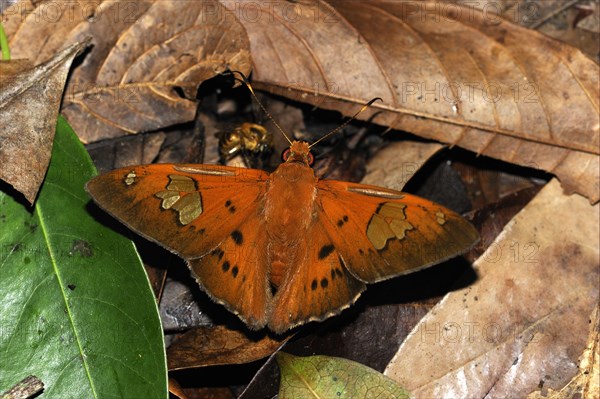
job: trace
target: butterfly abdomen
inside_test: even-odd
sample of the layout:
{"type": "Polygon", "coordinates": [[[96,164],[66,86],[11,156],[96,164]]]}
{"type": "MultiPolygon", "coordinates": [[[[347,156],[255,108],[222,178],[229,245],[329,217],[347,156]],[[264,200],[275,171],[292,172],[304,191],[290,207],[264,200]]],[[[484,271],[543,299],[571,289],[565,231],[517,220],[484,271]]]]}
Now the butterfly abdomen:
{"type": "Polygon", "coordinates": [[[268,248],[268,257],[271,268],[270,273],[270,281],[273,286],[278,287],[288,275],[289,266],[306,255],[306,247],[305,243],[308,231],[314,221],[313,217],[315,205],[317,180],[312,169],[306,165],[296,162],[289,162],[281,165],[269,178],[265,207],[265,213],[266,229],[269,243],[268,248]]]}

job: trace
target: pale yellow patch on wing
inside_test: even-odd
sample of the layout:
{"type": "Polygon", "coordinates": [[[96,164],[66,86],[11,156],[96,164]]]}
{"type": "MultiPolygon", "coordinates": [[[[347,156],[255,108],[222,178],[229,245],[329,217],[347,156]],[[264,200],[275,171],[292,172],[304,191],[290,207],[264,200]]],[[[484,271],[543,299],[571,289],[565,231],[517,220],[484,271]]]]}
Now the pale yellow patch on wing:
{"type": "Polygon", "coordinates": [[[384,248],[388,240],[394,238],[401,240],[405,238],[406,232],[414,228],[406,219],[404,210],[407,205],[393,202],[388,202],[381,205],[376,213],[372,217],[367,228],[367,237],[376,249],[380,250],[384,248]]]}
{"type": "Polygon", "coordinates": [[[443,225],[446,223],[446,216],[443,212],[439,211],[435,213],[436,217],[436,220],[438,224],[443,225]]]}
{"type": "Polygon", "coordinates": [[[166,188],[170,191],[176,191],[191,192],[196,191],[196,185],[194,181],[190,177],[179,175],[169,175],[170,181],[166,188]]]}
{"type": "Polygon", "coordinates": [[[129,186],[132,185],[137,177],[136,173],[132,170],[126,175],[124,180],[125,184],[129,186]]]}
{"type": "Polygon", "coordinates": [[[169,175],[169,182],[166,187],[166,191],[161,191],[155,194],[155,196],[162,199],[161,206],[164,209],[171,209],[178,212],[179,221],[183,225],[187,225],[200,216],[203,210],[201,197],[194,180],[186,176],[178,175],[169,175]]]}

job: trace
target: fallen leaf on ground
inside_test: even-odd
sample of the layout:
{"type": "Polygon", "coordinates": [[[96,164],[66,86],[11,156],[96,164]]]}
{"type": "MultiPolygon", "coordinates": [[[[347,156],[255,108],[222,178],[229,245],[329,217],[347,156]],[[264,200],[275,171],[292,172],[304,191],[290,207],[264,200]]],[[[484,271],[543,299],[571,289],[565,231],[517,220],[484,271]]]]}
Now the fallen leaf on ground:
{"type": "Polygon", "coordinates": [[[87,145],[86,148],[96,167],[101,174],[117,168],[142,164],[152,163],[158,155],[167,135],[163,132],[153,132],[146,134],[140,134],[133,136],[128,136],[105,140],[87,145]]]}
{"type": "Polygon", "coordinates": [[[3,16],[7,21],[11,48],[15,57],[28,58],[36,60],[48,58],[66,44],[91,35],[93,46],[82,63],[71,74],[63,104],[62,111],[83,141],[87,143],[131,133],[153,130],[193,120],[196,108],[195,95],[199,84],[229,68],[249,74],[250,68],[249,44],[243,28],[229,12],[216,1],[178,1],[172,0],[150,1],[87,1],[75,2],[66,0],[32,3],[23,0],[5,10],[3,16]],[[30,10],[23,18],[21,10],[30,10]]]}
{"type": "Polygon", "coordinates": [[[410,398],[410,393],[392,380],[380,373],[359,363],[341,358],[322,356],[297,357],[280,351],[276,356],[281,372],[279,399],[320,398],[338,398],[342,399],[361,398],[389,398],[406,399],[410,398]]]}
{"type": "Polygon", "coordinates": [[[507,226],[474,265],[480,278],[473,284],[449,294],[418,324],[384,372],[419,397],[524,397],[542,386],[559,391],[578,372],[577,360],[585,348],[588,331],[588,317],[598,301],[599,205],[590,206],[584,197],[563,195],[557,180],[552,180],[507,226]]]}
{"type": "Polygon", "coordinates": [[[527,399],[570,399],[580,397],[588,399],[596,398],[600,397],[599,352],[599,330],[598,307],[596,307],[593,312],[590,318],[590,328],[587,345],[580,359],[578,372],[565,387],[557,391],[551,389],[545,390],[536,391],[527,396],[527,399]]]}
{"type": "Polygon", "coordinates": [[[600,199],[599,116],[599,66],[579,50],[504,20],[501,15],[448,3],[333,0],[320,0],[297,2],[220,0],[236,14],[249,34],[254,68],[253,79],[255,87],[350,115],[375,96],[383,98],[358,117],[367,121],[376,111],[375,123],[410,132],[509,162],[548,171],[558,176],[566,192],[579,192],[595,203],[600,199]]]}
{"type": "Polygon", "coordinates": [[[427,160],[444,147],[440,143],[435,143],[411,141],[403,141],[389,144],[367,162],[367,172],[361,183],[381,186],[400,191],[408,181],[421,167],[427,160]]]}
{"type": "Polygon", "coordinates": [[[86,45],[85,41],[73,45],[55,55],[52,59],[40,65],[33,67],[26,60],[4,61],[0,62],[0,117],[2,121],[2,128],[0,132],[0,178],[10,184],[32,204],[43,181],[50,159],[60,103],[66,79],[73,59],[86,45]]]}
{"type": "Polygon", "coordinates": [[[169,370],[176,370],[188,368],[230,364],[240,364],[247,363],[270,356],[278,348],[293,335],[280,339],[273,338],[264,334],[248,334],[243,332],[229,329],[223,326],[214,327],[197,327],[187,332],[177,339],[168,349],[167,353],[169,370]]]}

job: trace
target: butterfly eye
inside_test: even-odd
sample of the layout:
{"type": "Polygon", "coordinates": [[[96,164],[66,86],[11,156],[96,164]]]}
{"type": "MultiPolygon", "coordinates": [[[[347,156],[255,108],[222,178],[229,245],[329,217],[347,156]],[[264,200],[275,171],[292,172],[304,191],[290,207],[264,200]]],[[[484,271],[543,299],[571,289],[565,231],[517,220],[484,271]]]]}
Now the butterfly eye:
{"type": "Polygon", "coordinates": [[[282,152],[282,161],[285,162],[287,161],[291,153],[291,150],[288,148],[282,152]]]}
{"type": "Polygon", "coordinates": [[[314,158],[313,154],[309,152],[308,155],[307,159],[309,167],[310,166],[312,166],[314,162],[314,158]]]}

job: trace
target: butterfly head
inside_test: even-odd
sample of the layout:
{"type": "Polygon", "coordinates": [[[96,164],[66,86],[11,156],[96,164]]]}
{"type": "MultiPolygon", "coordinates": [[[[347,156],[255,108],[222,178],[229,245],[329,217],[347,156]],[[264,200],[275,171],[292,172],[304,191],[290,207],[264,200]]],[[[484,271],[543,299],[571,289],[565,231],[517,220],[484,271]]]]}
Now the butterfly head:
{"type": "Polygon", "coordinates": [[[282,157],[283,162],[298,162],[311,166],[314,162],[314,157],[310,151],[309,144],[303,141],[293,141],[288,149],[283,152],[282,157]]]}

